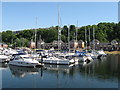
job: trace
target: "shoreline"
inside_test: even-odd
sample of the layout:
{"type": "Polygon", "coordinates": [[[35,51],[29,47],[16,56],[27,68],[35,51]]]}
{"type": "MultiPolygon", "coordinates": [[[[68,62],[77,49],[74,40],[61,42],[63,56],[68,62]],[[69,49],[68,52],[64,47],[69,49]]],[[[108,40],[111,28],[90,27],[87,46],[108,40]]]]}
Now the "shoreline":
{"type": "Polygon", "coordinates": [[[107,54],[120,54],[120,51],[103,51],[107,54]]]}

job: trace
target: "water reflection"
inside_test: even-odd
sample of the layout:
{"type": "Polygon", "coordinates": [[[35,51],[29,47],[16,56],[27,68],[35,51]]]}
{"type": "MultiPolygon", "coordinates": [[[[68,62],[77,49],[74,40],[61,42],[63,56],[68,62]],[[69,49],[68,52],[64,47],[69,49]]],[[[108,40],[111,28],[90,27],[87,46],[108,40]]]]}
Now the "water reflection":
{"type": "Polygon", "coordinates": [[[9,66],[10,70],[13,76],[22,78],[28,75],[37,74],[38,74],[39,70],[39,68],[33,68],[21,67],[10,65],[9,66]]]}
{"type": "Polygon", "coordinates": [[[44,67],[46,70],[51,72],[52,70],[53,72],[56,71],[69,73],[70,68],[75,64],[69,65],[55,65],[45,64],[45,67],[44,67]]]}
{"type": "MultiPolygon", "coordinates": [[[[83,88],[90,87],[88,88],[97,87],[117,87],[118,83],[118,60],[120,59],[120,55],[109,55],[105,58],[100,60],[97,60],[97,59],[89,63],[81,63],[69,65],[56,65],[44,64],[46,65],[42,68],[31,68],[23,67],[11,66],[10,64],[8,69],[8,65],[4,64],[1,66],[0,64],[0,68],[7,68],[7,71],[5,70],[3,74],[4,79],[3,78],[4,83],[4,87],[6,87],[5,84],[8,83],[9,80],[12,80],[9,82],[14,82],[12,83],[19,81],[23,82],[31,82],[31,77],[36,80],[33,81],[35,81],[34,85],[38,88],[43,88],[47,87],[56,88],[57,86],[57,88],[61,87],[59,88],[65,87],[63,88],[69,87],[67,88],[74,87],[83,88]],[[20,77],[18,78],[11,78],[11,72],[14,77],[20,77]],[[9,79],[8,81],[6,78],[6,77],[9,79]],[[24,79],[19,79],[22,78],[23,78],[24,76],[24,79]],[[7,80],[4,80],[5,78],[7,80]],[[10,70],[10,75],[9,73],[10,70]],[[41,76],[42,78],[39,77],[41,76]],[[85,86],[88,85],[90,86],[85,86]],[[9,74],[6,74],[7,73],[9,74]],[[26,77],[27,76],[29,77],[26,77]]],[[[21,84],[22,87],[27,87],[31,86],[29,85],[33,83],[26,83],[26,86],[23,85],[25,84],[21,84]]],[[[19,82],[18,82],[16,87],[20,87],[20,86],[19,82]]]]}
{"type": "Polygon", "coordinates": [[[108,55],[106,59],[99,60],[95,60],[89,64],[84,64],[86,65],[82,64],[84,65],[78,69],[80,69],[80,73],[83,75],[86,75],[92,77],[96,77],[102,79],[108,79],[117,78],[118,76],[118,59],[119,55],[111,55],[113,56],[109,55],[108,55]]]}
{"type": "Polygon", "coordinates": [[[0,70],[7,69],[8,65],[8,63],[0,63],[0,70]]]}
{"type": "MultiPolygon", "coordinates": [[[[25,77],[26,75],[35,74],[39,74],[40,71],[41,73],[41,77],[44,73],[44,71],[51,73],[55,73],[60,72],[58,73],[66,74],[64,73],[71,75],[69,76],[74,76],[74,74],[78,73],[84,76],[86,75],[92,77],[90,76],[99,78],[103,79],[107,79],[115,77],[117,78],[118,74],[118,64],[119,54],[118,56],[116,55],[111,55],[113,56],[108,55],[107,58],[108,59],[97,60],[97,59],[92,62],[88,63],[84,62],[85,63],[80,63],[76,65],[75,64],[69,65],[56,65],[44,64],[46,65],[42,68],[33,68],[21,67],[9,65],[10,70],[12,74],[13,75],[17,77],[25,77]]],[[[0,67],[3,68],[7,68],[8,66],[7,64],[3,63],[4,64],[0,64],[0,67]]]]}

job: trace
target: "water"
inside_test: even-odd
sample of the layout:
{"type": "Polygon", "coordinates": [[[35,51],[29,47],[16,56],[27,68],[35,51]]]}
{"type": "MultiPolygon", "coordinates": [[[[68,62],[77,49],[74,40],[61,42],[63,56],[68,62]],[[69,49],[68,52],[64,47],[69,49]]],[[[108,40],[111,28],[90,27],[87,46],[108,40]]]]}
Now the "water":
{"type": "Polygon", "coordinates": [[[120,59],[120,55],[108,55],[106,59],[100,60],[95,60],[92,62],[88,64],[81,63],[73,65],[48,65],[50,64],[45,65],[45,68],[29,68],[12,66],[8,66],[8,64],[4,64],[1,66],[0,67],[2,71],[2,88],[118,88],[118,59],[120,59]]]}

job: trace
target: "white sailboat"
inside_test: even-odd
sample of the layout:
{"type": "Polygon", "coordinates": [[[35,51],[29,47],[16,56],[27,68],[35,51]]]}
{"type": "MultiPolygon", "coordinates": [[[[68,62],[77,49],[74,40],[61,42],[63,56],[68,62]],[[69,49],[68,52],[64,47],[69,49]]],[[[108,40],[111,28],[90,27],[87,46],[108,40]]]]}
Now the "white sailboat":
{"type": "MultiPolygon", "coordinates": [[[[88,62],[93,61],[93,60],[90,54],[88,54],[87,49],[87,37],[86,32],[87,34],[86,30],[86,26],[85,29],[85,52],[87,52],[83,55],[80,55],[79,57],[79,61],[86,62],[88,62]]],[[[90,34],[90,33],[89,32],[89,34],[90,34]]],[[[90,41],[90,38],[89,39],[90,41]]]]}
{"type": "MultiPolygon", "coordinates": [[[[44,56],[46,57],[42,56],[40,56],[42,57],[37,60],[40,62],[51,64],[55,64],[60,65],[61,64],[68,65],[75,62],[75,60],[73,59],[66,59],[65,57],[63,58],[59,57],[61,56],[61,52],[59,52],[58,57],[54,57],[58,54],[56,52],[55,56],[44,56]]],[[[59,23],[60,25],[60,21],[59,8],[58,10],[58,51],[62,50],[61,49],[61,31],[60,26],[59,23]]]]}
{"type": "MultiPolygon", "coordinates": [[[[94,59],[97,59],[98,55],[98,54],[95,49],[95,37],[94,26],[93,29],[93,40],[92,44],[93,42],[93,46],[92,50],[89,50],[92,52],[88,53],[86,54],[90,56],[94,59]]],[[[90,39],[90,28],[89,30],[89,39],[90,39]]],[[[89,40],[89,44],[90,44],[90,40],[89,40]]]]}

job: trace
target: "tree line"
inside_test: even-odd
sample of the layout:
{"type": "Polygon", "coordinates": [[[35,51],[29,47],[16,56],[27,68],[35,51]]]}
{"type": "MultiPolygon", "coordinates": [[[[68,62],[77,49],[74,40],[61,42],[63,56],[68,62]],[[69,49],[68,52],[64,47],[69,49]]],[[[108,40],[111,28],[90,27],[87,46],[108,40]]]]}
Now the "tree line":
{"type": "MultiPolygon", "coordinates": [[[[103,22],[105,23],[99,23],[96,25],[90,25],[79,27],[74,26],[76,25],[71,25],[69,26],[65,25],[59,29],[61,29],[61,40],[64,42],[68,42],[68,28],[70,32],[70,40],[74,40],[76,35],[76,28],[77,30],[77,40],[81,40],[85,41],[85,30],[86,28],[87,39],[88,41],[89,31],[90,29],[90,37],[92,42],[93,38],[93,30],[94,28],[95,35],[95,39],[99,40],[101,42],[111,42],[113,40],[120,41],[120,22],[118,23],[109,23],[103,22]]],[[[36,40],[35,39],[35,29],[37,32],[37,36],[36,38],[38,42],[41,38],[44,42],[49,43],[53,41],[53,40],[57,40],[58,38],[58,26],[53,26],[55,27],[51,26],[53,27],[45,28],[31,29],[16,31],[17,32],[10,30],[9,30],[1,32],[2,36],[2,42],[6,43],[6,44],[15,46],[15,45],[19,47],[22,46],[26,47],[27,45],[28,47],[28,42],[36,40]]]]}

